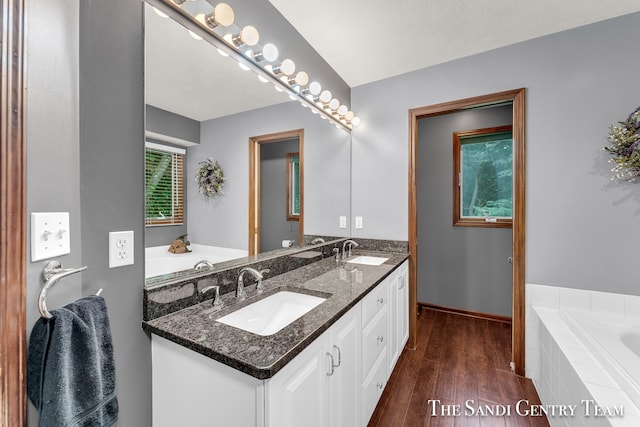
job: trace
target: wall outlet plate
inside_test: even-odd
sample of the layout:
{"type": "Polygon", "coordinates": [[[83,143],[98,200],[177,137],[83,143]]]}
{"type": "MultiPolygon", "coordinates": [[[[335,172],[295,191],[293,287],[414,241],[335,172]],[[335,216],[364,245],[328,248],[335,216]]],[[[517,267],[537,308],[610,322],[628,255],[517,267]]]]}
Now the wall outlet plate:
{"type": "Polygon", "coordinates": [[[69,212],[59,212],[37,213],[33,212],[31,215],[31,261],[33,262],[58,256],[65,255],[70,253],[70,239],[69,212]]]}
{"type": "Polygon", "coordinates": [[[339,219],[339,228],[347,228],[347,217],[345,216],[340,216],[339,219]]]}
{"type": "Polygon", "coordinates": [[[363,227],[363,217],[361,216],[356,216],[355,219],[355,228],[358,229],[362,229],[363,227]]]}
{"type": "Polygon", "coordinates": [[[134,264],[134,231],[119,231],[117,232],[109,232],[109,268],[119,267],[134,264]]]}

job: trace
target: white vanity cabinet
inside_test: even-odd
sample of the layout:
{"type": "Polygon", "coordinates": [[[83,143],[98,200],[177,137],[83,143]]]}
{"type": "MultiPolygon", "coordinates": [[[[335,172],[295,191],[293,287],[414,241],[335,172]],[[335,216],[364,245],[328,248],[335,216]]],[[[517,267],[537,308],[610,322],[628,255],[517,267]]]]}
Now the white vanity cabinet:
{"type": "Polygon", "coordinates": [[[182,425],[195,426],[217,426],[296,427],[300,426],[339,427],[366,426],[378,402],[394,366],[408,338],[408,298],[407,265],[406,261],[270,379],[260,380],[152,333],[153,393],[153,426],[158,427],[182,425]]]}
{"type": "Polygon", "coordinates": [[[360,310],[358,305],[346,314],[326,332],[272,378],[266,381],[267,409],[268,426],[297,427],[302,425],[322,427],[331,426],[359,426],[357,406],[359,378],[358,374],[359,358],[359,326],[360,310]]]}

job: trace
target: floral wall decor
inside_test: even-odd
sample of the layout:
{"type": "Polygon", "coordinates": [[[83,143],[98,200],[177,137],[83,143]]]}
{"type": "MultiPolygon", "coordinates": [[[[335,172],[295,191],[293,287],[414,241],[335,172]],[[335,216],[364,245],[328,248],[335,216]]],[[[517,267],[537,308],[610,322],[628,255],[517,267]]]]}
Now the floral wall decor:
{"type": "Polygon", "coordinates": [[[218,162],[209,157],[207,160],[199,163],[201,165],[196,174],[195,180],[198,185],[198,191],[208,197],[212,197],[216,195],[223,195],[224,174],[222,167],[218,163],[218,162]]]}
{"type": "Polygon", "coordinates": [[[604,148],[608,152],[615,157],[608,161],[616,165],[611,171],[615,174],[611,179],[616,179],[628,181],[635,181],[640,175],[640,107],[628,116],[626,120],[610,127],[608,138],[610,145],[604,148]]]}

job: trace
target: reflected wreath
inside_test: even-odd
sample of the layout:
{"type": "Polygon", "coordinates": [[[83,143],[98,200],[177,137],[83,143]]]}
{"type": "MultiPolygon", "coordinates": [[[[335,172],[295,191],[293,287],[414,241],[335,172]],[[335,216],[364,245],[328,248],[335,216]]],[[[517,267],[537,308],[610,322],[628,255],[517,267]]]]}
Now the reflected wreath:
{"type": "Polygon", "coordinates": [[[198,191],[208,197],[212,197],[216,195],[223,195],[224,173],[222,167],[216,161],[211,158],[207,158],[207,160],[199,163],[201,165],[196,174],[195,180],[198,185],[198,191]]]}

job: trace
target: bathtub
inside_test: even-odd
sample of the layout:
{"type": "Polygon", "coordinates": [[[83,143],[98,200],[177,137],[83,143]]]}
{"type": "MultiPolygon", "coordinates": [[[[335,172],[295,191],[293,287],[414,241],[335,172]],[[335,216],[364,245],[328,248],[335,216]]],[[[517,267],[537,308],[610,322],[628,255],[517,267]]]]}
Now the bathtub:
{"type": "Polygon", "coordinates": [[[206,260],[215,263],[248,256],[248,251],[246,250],[196,244],[191,244],[189,247],[192,252],[181,254],[173,254],[168,251],[169,245],[152,247],[145,248],[145,278],[152,277],[183,270],[190,269],[200,260],[206,260]]]}
{"type": "Polygon", "coordinates": [[[560,317],[614,380],[633,402],[636,406],[640,408],[640,317],[621,316],[612,314],[565,309],[561,309],[558,313],[560,317]]]}

